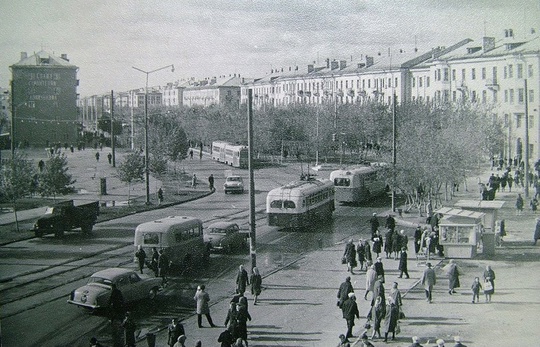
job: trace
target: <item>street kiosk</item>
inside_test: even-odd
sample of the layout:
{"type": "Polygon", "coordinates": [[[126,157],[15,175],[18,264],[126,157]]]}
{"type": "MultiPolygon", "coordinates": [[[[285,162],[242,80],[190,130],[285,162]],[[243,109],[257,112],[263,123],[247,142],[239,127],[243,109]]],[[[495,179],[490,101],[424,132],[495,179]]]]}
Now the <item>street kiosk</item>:
{"type": "Polygon", "coordinates": [[[446,258],[473,258],[477,253],[483,230],[483,226],[482,222],[485,216],[483,213],[447,207],[443,207],[434,212],[443,214],[443,218],[439,221],[439,244],[443,246],[446,258]]]}

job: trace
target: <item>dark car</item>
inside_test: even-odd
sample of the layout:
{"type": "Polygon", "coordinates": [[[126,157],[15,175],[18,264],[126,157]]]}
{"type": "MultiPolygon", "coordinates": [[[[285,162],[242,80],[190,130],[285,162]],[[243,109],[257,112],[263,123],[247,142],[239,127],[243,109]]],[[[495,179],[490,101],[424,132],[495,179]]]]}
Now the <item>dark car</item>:
{"type": "Polygon", "coordinates": [[[239,226],[233,222],[217,222],[210,225],[205,229],[203,234],[205,243],[207,243],[211,251],[222,251],[226,253],[232,252],[233,250],[246,249],[248,245],[248,232],[240,230],[239,226]]]}

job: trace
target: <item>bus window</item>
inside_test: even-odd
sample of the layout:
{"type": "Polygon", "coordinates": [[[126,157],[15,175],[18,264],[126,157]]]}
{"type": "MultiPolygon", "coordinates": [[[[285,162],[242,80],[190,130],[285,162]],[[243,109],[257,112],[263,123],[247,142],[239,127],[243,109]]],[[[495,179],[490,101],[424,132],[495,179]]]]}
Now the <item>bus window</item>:
{"type": "Polygon", "coordinates": [[[152,245],[156,245],[159,244],[159,237],[157,233],[147,233],[143,235],[143,240],[144,244],[152,245]]]}
{"type": "Polygon", "coordinates": [[[350,179],[346,178],[335,178],[334,181],[334,185],[337,186],[342,186],[346,187],[350,186],[350,179]]]}
{"type": "Polygon", "coordinates": [[[274,200],[270,203],[270,207],[273,208],[282,208],[282,201],[280,200],[274,200]]]}
{"type": "Polygon", "coordinates": [[[294,209],[296,207],[294,202],[289,200],[285,200],[284,203],[284,208],[292,208],[294,209]]]}

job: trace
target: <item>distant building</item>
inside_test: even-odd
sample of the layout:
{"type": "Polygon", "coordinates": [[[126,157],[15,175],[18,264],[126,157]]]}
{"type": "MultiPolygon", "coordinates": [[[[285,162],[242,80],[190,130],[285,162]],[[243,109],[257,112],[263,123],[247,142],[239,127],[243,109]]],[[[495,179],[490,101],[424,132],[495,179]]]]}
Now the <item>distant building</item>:
{"type": "Polygon", "coordinates": [[[220,76],[198,81],[192,80],[187,81],[181,86],[186,88],[183,91],[183,100],[182,104],[189,107],[194,106],[227,105],[239,107],[241,96],[241,86],[244,80],[235,74],[232,76],[220,76]]]}
{"type": "Polygon", "coordinates": [[[12,110],[14,114],[14,142],[16,146],[26,145],[35,146],[42,146],[55,143],[65,143],[72,144],[76,142],[78,137],[77,86],[78,86],[77,73],[78,67],[69,63],[67,55],[62,54],[59,58],[45,51],[41,51],[28,57],[27,52],[22,52],[20,61],[10,66],[12,73],[11,89],[12,93],[12,110]]]}

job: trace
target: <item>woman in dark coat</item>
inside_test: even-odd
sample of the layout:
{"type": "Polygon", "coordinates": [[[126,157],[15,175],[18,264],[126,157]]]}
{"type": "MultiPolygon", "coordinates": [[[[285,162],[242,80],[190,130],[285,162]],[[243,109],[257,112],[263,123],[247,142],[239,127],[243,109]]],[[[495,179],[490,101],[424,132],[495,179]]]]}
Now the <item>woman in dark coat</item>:
{"type": "Polygon", "coordinates": [[[414,233],[414,247],[416,259],[418,260],[418,255],[420,252],[422,244],[422,230],[420,226],[418,225],[414,233]]]}
{"type": "Polygon", "coordinates": [[[380,253],[381,253],[382,245],[382,239],[380,234],[378,230],[372,239],[373,243],[373,245],[372,247],[374,254],[375,252],[378,258],[380,253]]]}
{"type": "Polygon", "coordinates": [[[456,293],[455,288],[459,288],[460,287],[460,283],[459,278],[460,272],[458,267],[453,258],[448,263],[446,271],[449,278],[449,294],[451,294],[456,293]]]}
{"type": "Polygon", "coordinates": [[[245,270],[243,265],[239,265],[239,270],[237,274],[236,283],[238,293],[244,293],[246,289],[247,285],[249,285],[249,280],[247,271],[245,270]]]}
{"type": "Polygon", "coordinates": [[[388,297],[385,312],[385,316],[384,321],[382,327],[385,335],[384,342],[387,342],[388,334],[392,332],[392,340],[396,339],[395,338],[395,330],[398,323],[399,314],[399,310],[397,304],[396,306],[391,298],[388,297]]]}
{"type": "Polygon", "coordinates": [[[349,270],[351,274],[354,274],[354,268],[355,268],[357,264],[356,259],[356,249],[352,239],[350,239],[346,245],[343,257],[347,260],[346,261],[348,268],[348,272],[349,270]]]}
{"type": "Polygon", "coordinates": [[[492,288],[490,289],[486,289],[486,285],[484,283],[484,293],[486,298],[486,302],[491,302],[491,297],[494,292],[495,284],[494,286],[495,274],[494,272],[489,265],[487,265],[485,270],[483,274],[484,282],[490,282],[492,288]]]}
{"type": "Polygon", "coordinates": [[[389,259],[391,255],[392,251],[392,242],[393,234],[392,230],[389,229],[385,234],[384,252],[385,252],[387,260],[388,259],[389,259]]]}
{"type": "Polygon", "coordinates": [[[408,260],[408,256],[405,248],[402,248],[399,262],[398,269],[400,272],[399,278],[402,278],[403,274],[405,274],[407,279],[408,278],[409,278],[408,270],[408,266],[407,262],[408,260]]]}
{"type": "Polygon", "coordinates": [[[372,321],[373,331],[372,335],[372,339],[374,338],[376,333],[377,333],[378,337],[381,338],[380,330],[382,321],[384,318],[386,314],[386,309],[385,305],[384,305],[381,297],[377,297],[373,306],[370,312],[370,318],[372,321]]]}
{"type": "Polygon", "coordinates": [[[538,239],[540,239],[540,218],[536,218],[536,223],[535,230],[533,238],[534,243],[532,244],[535,245],[536,245],[538,239]]]}
{"type": "Polygon", "coordinates": [[[251,293],[254,297],[254,305],[258,304],[257,303],[258,296],[259,296],[262,290],[262,278],[257,267],[253,267],[251,276],[250,280],[251,286],[251,293]]]}
{"type": "MultiPolygon", "coordinates": [[[[360,239],[359,243],[356,248],[358,257],[358,261],[360,265],[360,271],[362,271],[364,267],[364,263],[366,259],[365,256],[365,251],[364,241],[360,239]]],[[[367,271],[367,266],[366,269],[367,271]]]]}
{"type": "Polygon", "coordinates": [[[370,245],[368,240],[365,240],[364,245],[365,250],[366,268],[372,264],[373,263],[371,250],[370,245]]]}

